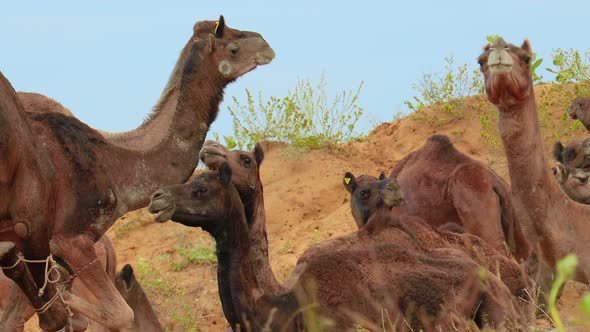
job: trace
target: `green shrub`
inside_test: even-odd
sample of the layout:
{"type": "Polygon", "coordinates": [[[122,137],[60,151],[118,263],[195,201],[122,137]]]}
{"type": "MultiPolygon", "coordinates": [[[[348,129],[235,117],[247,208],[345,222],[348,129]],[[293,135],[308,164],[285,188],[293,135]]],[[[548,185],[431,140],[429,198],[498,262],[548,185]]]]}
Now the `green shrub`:
{"type": "Polygon", "coordinates": [[[298,80],[294,90],[284,98],[272,97],[266,100],[259,91],[256,101],[248,89],[246,91],[247,99],[246,104],[241,104],[237,98],[233,98],[234,106],[227,107],[233,119],[234,138],[225,137],[226,143],[232,142],[241,148],[253,146],[254,143],[262,141],[278,141],[290,143],[296,148],[305,149],[317,149],[344,143],[355,139],[358,135],[355,131],[356,126],[363,113],[363,109],[358,103],[359,95],[364,82],[361,82],[356,90],[345,90],[330,98],[326,90],[327,83],[323,75],[318,84],[314,85],[308,80],[298,80]]]}
{"type": "Polygon", "coordinates": [[[574,49],[563,50],[558,48],[559,49],[554,50],[553,57],[553,64],[557,68],[547,68],[548,71],[556,74],[555,81],[561,83],[578,83],[590,80],[590,52],[586,51],[583,53],[574,49]]]}
{"type": "Polygon", "coordinates": [[[444,124],[451,119],[431,116],[419,112],[425,105],[432,105],[444,111],[453,118],[464,118],[464,98],[468,96],[477,94],[483,92],[483,83],[480,72],[475,69],[470,69],[467,64],[460,65],[456,65],[452,56],[445,58],[445,68],[443,72],[431,73],[424,74],[417,84],[413,84],[413,88],[418,92],[419,96],[414,96],[412,101],[407,100],[403,103],[412,111],[417,113],[413,117],[418,120],[422,119],[435,124],[444,124]]]}

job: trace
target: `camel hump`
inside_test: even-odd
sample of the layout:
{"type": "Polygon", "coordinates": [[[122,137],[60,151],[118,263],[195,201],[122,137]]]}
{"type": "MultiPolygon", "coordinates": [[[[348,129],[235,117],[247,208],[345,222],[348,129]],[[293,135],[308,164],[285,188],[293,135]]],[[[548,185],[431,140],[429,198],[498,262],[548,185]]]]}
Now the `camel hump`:
{"type": "Polygon", "coordinates": [[[453,148],[453,145],[451,141],[448,136],[440,134],[435,134],[428,138],[427,142],[431,142],[439,144],[441,147],[448,148],[453,148]]]}
{"type": "Polygon", "coordinates": [[[20,91],[22,92],[18,92],[18,96],[21,101],[25,111],[28,112],[50,112],[59,113],[68,116],[74,116],[72,112],[60,103],[53,99],[44,95],[38,93],[30,92],[24,92],[20,91]]]}

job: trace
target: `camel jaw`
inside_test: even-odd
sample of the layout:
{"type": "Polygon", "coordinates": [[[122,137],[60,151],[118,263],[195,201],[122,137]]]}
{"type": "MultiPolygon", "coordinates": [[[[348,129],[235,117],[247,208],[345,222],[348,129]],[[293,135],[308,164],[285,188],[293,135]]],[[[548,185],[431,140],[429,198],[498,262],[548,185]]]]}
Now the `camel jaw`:
{"type": "Polygon", "coordinates": [[[176,210],[176,206],[174,202],[169,202],[163,199],[151,200],[148,210],[152,214],[155,222],[162,223],[167,221],[171,219],[174,214],[176,210]]]}

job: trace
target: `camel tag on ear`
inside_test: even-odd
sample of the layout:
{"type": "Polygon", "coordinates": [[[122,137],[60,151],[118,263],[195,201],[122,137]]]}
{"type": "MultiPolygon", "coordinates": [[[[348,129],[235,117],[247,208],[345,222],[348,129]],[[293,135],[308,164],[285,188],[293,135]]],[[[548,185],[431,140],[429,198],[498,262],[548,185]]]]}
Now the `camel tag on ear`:
{"type": "Polygon", "coordinates": [[[215,28],[214,27],[214,31],[213,35],[214,33],[216,36],[217,32],[217,31],[219,27],[219,21],[216,21],[215,28]]]}
{"type": "Polygon", "coordinates": [[[350,183],[351,179],[352,178],[346,177],[344,179],[345,184],[348,185],[350,183]]]}

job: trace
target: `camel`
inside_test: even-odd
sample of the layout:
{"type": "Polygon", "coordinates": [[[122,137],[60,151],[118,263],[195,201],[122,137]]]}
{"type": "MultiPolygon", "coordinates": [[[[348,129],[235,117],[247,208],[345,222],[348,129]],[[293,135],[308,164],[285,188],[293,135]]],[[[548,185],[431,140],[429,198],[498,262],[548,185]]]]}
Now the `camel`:
{"type": "Polygon", "coordinates": [[[199,151],[209,126],[215,119],[225,86],[258,66],[269,63],[275,54],[260,34],[228,28],[221,16],[219,22],[207,21],[196,23],[193,34],[184,48],[161,98],[147,121],[137,129],[127,133],[111,134],[108,138],[73,117],[53,112],[25,112],[17,94],[4,76],[0,75],[0,157],[0,198],[0,262],[5,274],[19,285],[38,312],[42,329],[51,331],[61,329],[67,322],[66,308],[53,284],[49,284],[41,295],[37,286],[44,283],[43,264],[23,264],[15,253],[22,252],[27,259],[45,259],[51,254],[65,263],[73,277],[79,278],[94,293],[92,299],[84,299],[67,291],[64,295],[68,306],[112,330],[131,325],[133,314],[106,274],[98,265],[93,245],[122,213],[147,205],[151,192],[164,184],[181,183],[191,175],[197,163],[195,156],[199,151]]]}
{"type": "Polygon", "coordinates": [[[245,212],[248,225],[252,255],[250,259],[255,270],[259,271],[259,283],[261,291],[272,292],[280,292],[286,290],[276,279],[270,267],[266,225],[266,219],[264,203],[263,187],[260,177],[260,167],[264,159],[264,152],[261,143],[256,143],[253,151],[232,150],[214,141],[208,140],[204,144],[199,154],[200,159],[210,170],[217,170],[223,162],[228,163],[233,170],[232,183],[235,187],[245,208],[245,212]]]}
{"type": "MultiPolygon", "coordinates": [[[[30,306],[26,297],[17,285],[0,272],[0,308],[3,309],[2,320],[0,323],[0,331],[23,331],[24,325],[35,313],[34,308],[30,306]]],[[[113,246],[106,235],[95,243],[94,247],[102,267],[110,278],[114,281],[116,270],[117,259],[113,246]]],[[[102,326],[92,321],[88,322],[87,318],[81,317],[77,312],[75,314],[72,326],[74,331],[84,331],[89,324],[93,332],[108,332],[102,326]]],[[[78,280],[73,280],[72,287],[75,294],[86,294],[87,296],[92,293],[78,280]]],[[[66,268],[60,268],[61,273],[67,274],[66,268]]]]}
{"type": "Polygon", "coordinates": [[[590,132],[590,97],[578,97],[574,99],[567,111],[568,115],[573,119],[578,119],[585,127],[590,132]]]}
{"type": "MultiPolygon", "coordinates": [[[[377,178],[370,175],[361,175],[356,177],[350,172],[346,172],[343,178],[343,183],[346,189],[351,195],[350,202],[351,212],[359,229],[365,226],[372,215],[380,208],[384,206],[391,208],[401,205],[403,203],[404,195],[396,179],[387,179],[382,171],[377,178]]],[[[453,222],[448,222],[436,228],[440,231],[445,232],[451,232],[461,234],[466,233],[463,227],[453,222]]]]}
{"type": "Polygon", "coordinates": [[[583,169],[590,168],[590,137],[583,140],[574,140],[568,143],[565,147],[561,142],[557,141],[554,145],[553,152],[554,159],[562,164],[567,167],[574,168],[581,168],[583,169]]]}
{"type": "MultiPolygon", "coordinates": [[[[399,221],[390,214],[376,214],[391,223],[385,227],[365,228],[346,236],[325,242],[300,258],[287,286],[287,291],[278,293],[267,292],[257,297],[259,272],[252,267],[248,226],[243,205],[235,188],[231,183],[232,169],[225,161],[219,166],[219,170],[203,173],[187,184],[166,186],[154,193],[149,208],[158,222],[172,220],[191,227],[201,227],[215,238],[217,244],[218,264],[218,283],[224,314],[234,330],[300,331],[329,320],[332,325],[315,328],[335,331],[352,330],[355,319],[361,317],[362,321],[379,326],[384,312],[392,314],[392,322],[399,313],[405,313],[406,322],[413,328],[431,330],[441,323],[443,305],[459,293],[465,280],[480,266],[465,253],[450,246],[433,249],[424,248],[420,241],[445,241],[431,227],[423,223],[396,225],[399,221]]],[[[521,303],[512,294],[522,292],[527,284],[517,265],[488,247],[487,253],[494,257],[494,266],[500,266],[502,277],[510,279],[513,283],[505,284],[492,273],[487,274],[491,293],[482,288],[477,291],[476,301],[456,301],[466,306],[457,311],[476,315],[492,326],[502,326],[506,320],[513,320],[521,303]]],[[[487,246],[480,241],[480,250],[487,246]]]]}
{"type": "Polygon", "coordinates": [[[590,165],[590,155],[586,149],[590,148],[590,143],[585,141],[576,141],[570,142],[566,148],[560,142],[556,142],[554,146],[554,157],[556,161],[555,167],[551,168],[557,181],[565,193],[573,200],[583,204],[590,204],[590,185],[588,180],[590,176],[588,169],[590,165]]]}
{"type": "Polygon", "coordinates": [[[389,174],[389,178],[396,178],[405,196],[403,208],[408,214],[418,216],[437,228],[445,224],[452,223],[459,225],[466,233],[473,234],[485,240],[499,251],[512,254],[520,261],[524,261],[530,254],[531,249],[521,230],[520,224],[514,215],[510,190],[501,177],[484,164],[469,157],[456,149],[446,135],[432,135],[422,147],[403,158],[389,174]]]}
{"type": "Polygon", "coordinates": [[[530,71],[530,62],[533,55],[529,40],[525,40],[520,47],[505,42],[501,37],[492,44],[486,45],[478,60],[485,82],[485,88],[488,100],[496,106],[499,114],[498,125],[507,159],[512,188],[516,216],[522,224],[527,236],[539,251],[540,258],[550,266],[554,267],[557,260],[570,253],[578,254],[579,263],[575,278],[579,282],[588,283],[590,276],[590,226],[587,221],[587,217],[590,213],[590,206],[580,204],[568,198],[554,179],[545,156],[543,144],[535,102],[533,84],[530,71]]]}
{"type": "Polygon", "coordinates": [[[116,288],[133,310],[135,319],[132,327],[125,331],[140,332],[163,332],[164,330],[161,325],[144,290],[135,277],[133,269],[128,263],[116,274],[114,281],[116,288]]]}
{"type": "Polygon", "coordinates": [[[388,206],[392,207],[400,205],[404,199],[404,195],[399,184],[396,179],[386,179],[382,171],[378,178],[368,175],[361,175],[356,177],[350,172],[346,172],[343,178],[343,183],[348,192],[351,194],[350,204],[353,217],[359,229],[365,225],[376,210],[384,206],[388,206]],[[391,191],[388,195],[381,194],[384,191],[391,191]],[[386,202],[385,198],[392,198],[392,202],[386,202]]]}

